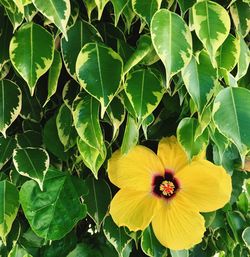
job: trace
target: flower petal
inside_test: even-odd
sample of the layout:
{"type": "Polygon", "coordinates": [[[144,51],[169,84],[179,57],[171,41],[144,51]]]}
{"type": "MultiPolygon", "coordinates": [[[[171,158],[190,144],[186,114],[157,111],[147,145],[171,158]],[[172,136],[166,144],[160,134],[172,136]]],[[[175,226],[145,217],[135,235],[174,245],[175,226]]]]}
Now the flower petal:
{"type": "Polygon", "coordinates": [[[143,146],[136,146],[126,155],[121,154],[120,150],[116,151],[112,156],[108,163],[108,175],[111,182],[120,188],[124,188],[124,187],[133,189],[138,190],[151,192],[152,188],[152,180],[153,175],[158,174],[163,174],[164,168],[159,158],[154,152],[147,148],[143,146]]]}
{"type": "Polygon", "coordinates": [[[197,209],[190,202],[179,195],[175,195],[177,196],[170,201],[161,201],[157,214],[153,217],[152,224],[155,235],[161,244],[170,249],[175,250],[188,249],[202,241],[201,240],[205,231],[205,222],[203,217],[199,213],[197,209]]]}
{"type": "Polygon", "coordinates": [[[176,176],[180,183],[181,188],[179,193],[194,203],[201,212],[208,212],[216,210],[223,207],[230,199],[232,188],[231,182],[231,178],[221,166],[217,166],[210,162],[205,160],[201,160],[199,161],[195,161],[193,162],[178,173],[176,176]]]}
{"type": "Polygon", "coordinates": [[[127,189],[121,189],[114,197],[111,203],[110,209],[110,213],[115,223],[119,226],[127,226],[131,231],[144,230],[150,223],[157,209],[158,204],[159,200],[151,194],[147,192],[138,191],[127,189]]]}
{"type": "Polygon", "coordinates": [[[174,171],[175,173],[188,164],[188,158],[186,154],[178,142],[176,137],[174,136],[170,136],[172,137],[167,137],[160,140],[157,154],[161,160],[164,165],[165,168],[174,171]]]}

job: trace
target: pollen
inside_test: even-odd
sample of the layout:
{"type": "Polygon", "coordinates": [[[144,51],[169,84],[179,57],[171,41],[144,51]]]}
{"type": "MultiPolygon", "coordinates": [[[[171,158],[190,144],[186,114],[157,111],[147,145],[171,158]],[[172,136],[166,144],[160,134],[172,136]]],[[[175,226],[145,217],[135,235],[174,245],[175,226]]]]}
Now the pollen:
{"type": "Polygon", "coordinates": [[[174,193],[175,189],[175,185],[172,182],[165,180],[161,183],[160,187],[160,191],[162,191],[162,194],[166,196],[170,196],[174,193]]]}

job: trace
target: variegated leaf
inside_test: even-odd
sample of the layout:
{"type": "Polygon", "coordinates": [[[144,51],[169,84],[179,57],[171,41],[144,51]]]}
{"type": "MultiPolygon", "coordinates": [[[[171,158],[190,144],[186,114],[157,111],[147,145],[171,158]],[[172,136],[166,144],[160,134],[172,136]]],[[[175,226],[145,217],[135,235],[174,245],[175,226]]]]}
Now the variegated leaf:
{"type": "Polygon", "coordinates": [[[188,65],[183,69],[182,74],[183,80],[186,87],[196,106],[197,110],[201,113],[208,102],[211,98],[213,94],[214,84],[217,77],[217,70],[213,66],[207,53],[203,50],[199,55],[198,60],[194,57],[193,57],[188,65]]]}
{"type": "Polygon", "coordinates": [[[73,117],[76,130],[81,139],[90,146],[97,150],[99,150],[102,156],[104,153],[102,152],[103,146],[103,141],[104,141],[101,128],[99,122],[99,104],[97,100],[92,97],[88,95],[85,95],[78,103],[74,111],[73,112],[73,117]]]}
{"type": "Polygon", "coordinates": [[[118,0],[111,0],[114,10],[115,18],[115,23],[114,21],[115,26],[117,26],[121,13],[122,15],[123,10],[127,4],[129,0],[122,0],[116,1],[118,0]]]}
{"type": "Polygon", "coordinates": [[[15,186],[11,183],[6,180],[2,180],[4,181],[0,181],[0,237],[4,243],[5,245],[6,243],[6,237],[10,231],[13,223],[16,217],[19,207],[19,192],[15,186]]]}
{"type": "Polygon", "coordinates": [[[49,69],[51,65],[53,60],[54,48],[54,43],[52,35],[48,32],[41,26],[34,23],[27,23],[20,28],[15,34],[10,43],[10,58],[13,65],[29,86],[32,95],[33,95],[36,83],[39,78],[49,69]]]}
{"type": "Polygon", "coordinates": [[[35,6],[31,3],[32,4],[29,4],[25,6],[24,7],[24,13],[25,19],[28,21],[26,22],[31,22],[35,16],[38,12],[38,11],[35,6]]]}
{"type": "Polygon", "coordinates": [[[244,39],[241,35],[238,35],[240,42],[240,52],[239,59],[237,67],[237,71],[236,78],[238,80],[244,76],[247,72],[249,66],[250,52],[248,47],[244,39]]]}
{"type": "Polygon", "coordinates": [[[175,74],[185,67],[189,62],[192,56],[192,40],[190,31],[188,27],[182,18],[177,14],[167,10],[161,9],[155,13],[152,19],[151,26],[151,31],[152,41],[156,51],[164,65],[166,70],[166,81],[167,89],[169,86],[169,82],[173,75],[175,74]]]}
{"type": "Polygon", "coordinates": [[[114,97],[118,90],[120,85],[122,74],[123,66],[123,62],[120,56],[110,48],[104,45],[96,43],[87,43],[82,49],[78,56],[76,64],[76,71],[79,82],[82,87],[90,94],[98,100],[101,104],[101,117],[103,117],[106,110],[108,106],[114,97]]]}
{"type": "Polygon", "coordinates": [[[229,34],[227,38],[222,45],[221,45],[216,54],[216,59],[218,68],[223,68],[227,70],[227,71],[231,71],[235,66],[238,63],[240,51],[240,44],[239,39],[235,38],[233,35],[229,34]]]}
{"type": "Polygon", "coordinates": [[[146,21],[149,26],[151,21],[151,20],[155,12],[160,8],[162,0],[146,0],[148,1],[142,0],[132,0],[132,6],[135,13],[139,16],[145,21],[146,21]]]}
{"type": "Polygon", "coordinates": [[[13,162],[15,167],[19,174],[23,176],[28,177],[32,179],[38,183],[39,187],[43,190],[43,185],[44,179],[49,167],[49,156],[45,150],[41,148],[38,148],[29,147],[25,148],[15,149],[13,155],[13,162]]]}
{"type": "Polygon", "coordinates": [[[66,40],[63,36],[61,40],[61,45],[63,60],[66,68],[70,75],[76,80],[77,80],[75,68],[77,57],[80,51],[85,44],[94,41],[102,41],[101,37],[99,33],[94,26],[89,23],[85,21],[79,20],[71,27],[67,30],[68,40],[66,40]]]}
{"type": "Polygon", "coordinates": [[[146,139],[148,139],[148,133],[147,135],[148,127],[154,122],[154,118],[155,119],[153,114],[151,113],[150,115],[143,120],[142,125],[143,132],[146,139]]]}
{"type": "Polygon", "coordinates": [[[13,82],[8,80],[3,80],[1,81],[0,82],[0,132],[4,135],[2,136],[6,137],[6,131],[8,128],[14,121],[18,116],[19,115],[21,110],[22,96],[22,92],[18,86],[13,82]]]}
{"type": "Polygon", "coordinates": [[[216,65],[215,58],[215,54],[218,49],[226,39],[229,33],[230,27],[230,19],[228,14],[226,10],[219,4],[212,1],[201,1],[197,3],[192,7],[193,20],[194,24],[193,25],[196,33],[198,37],[201,41],[207,50],[210,56],[212,62],[215,67],[216,65]]]}
{"type": "Polygon", "coordinates": [[[120,125],[122,124],[125,118],[125,109],[122,101],[120,97],[116,96],[118,97],[115,97],[107,109],[107,114],[113,126],[113,134],[112,138],[113,140],[116,136],[119,130],[120,125]]]}
{"type": "Polygon", "coordinates": [[[249,34],[250,28],[250,2],[247,3],[241,0],[237,0],[230,8],[230,12],[235,26],[237,31],[243,36],[243,38],[247,36],[249,34]]]}
{"type": "Polygon", "coordinates": [[[152,44],[151,37],[147,35],[142,35],[139,39],[137,43],[137,47],[133,54],[129,57],[128,61],[125,63],[124,68],[123,74],[125,75],[127,73],[143,59],[153,48],[152,44]]]}
{"type": "MultiPolygon", "coordinates": [[[[67,26],[67,27],[71,27],[74,26],[74,25],[77,20],[79,16],[80,9],[79,4],[77,0],[73,0],[72,2],[71,0],[71,11],[67,26]]],[[[67,35],[68,37],[68,34],[67,35]]]]}
{"type": "Polygon", "coordinates": [[[19,148],[36,147],[41,147],[43,144],[42,137],[41,133],[38,132],[33,130],[27,130],[29,131],[24,131],[24,132],[20,134],[16,134],[16,137],[17,145],[19,148]]]}
{"type": "Polygon", "coordinates": [[[54,56],[52,64],[49,71],[48,82],[48,93],[47,98],[44,104],[45,106],[50,99],[52,95],[54,95],[57,89],[57,86],[61,70],[62,66],[62,62],[61,57],[59,51],[55,49],[54,52],[54,56]]]}
{"type": "Polygon", "coordinates": [[[136,16],[135,12],[133,10],[132,6],[132,2],[133,1],[129,0],[127,4],[123,10],[123,11],[122,15],[124,19],[124,23],[126,24],[126,27],[128,31],[129,32],[133,21],[136,16]]]}
{"type": "Polygon", "coordinates": [[[21,1],[24,7],[25,6],[29,4],[32,3],[32,0],[21,0],[21,1]]]}
{"type": "Polygon", "coordinates": [[[101,147],[102,147],[101,151],[102,155],[101,156],[100,151],[92,147],[88,144],[79,138],[78,137],[77,143],[78,149],[82,158],[83,162],[87,168],[88,167],[91,170],[96,179],[98,179],[98,172],[100,168],[104,162],[106,158],[106,147],[104,143],[103,143],[101,147]]]}
{"type": "Polygon", "coordinates": [[[16,140],[14,138],[10,137],[5,137],[7,138],[1,137],[0,138],[0,171],[2,168],[8,161],[12,156],[13,152],[16,147],[16,140]]]}
{"type": "Polygon", "coordinates": [[[110,0],[95,0],[96,5],[98,10],[98,20],[100,20],[103,12],[104,8],[109,1],[110,0]]]}
{"type": "Polygon", "coordinates": [[[90,22],[91,19],[91,15],[93,10],[95,9],[96,5],[95,0],[82,0],[87,10],[88,18],[90,22]]]}
{"type": "Polygon", "coordinates": [[[57,115],[56,122],[58,134],[60,140],[64,146],[66,152],[68,150],[76,144],[77,134],[77,133],[73,125],[73,119],[71,111],[65,104],[61,105],[61,106],[57,115]]]}
{"type": "Polygon", "coordinates": [[[56,25],[66,38],[67,38],[67,36],[66,27],[69,19],[71,6],[70,8],[70,0],[47,0],[46,2],[43,0],[32,0],[33,3],[38,10],[46,17],[52,22],[56,25]]]}
{"type": "Polygon", "coordinates": [[[63,89],[62,96],[64,102],[69,109],[71,109],[74,101],[80,91],[80,86],[76,81],[72,79],[72,80],[67,81],[63,89]]]}
{"type": "Polygon", "coordinates": [[[196,2],[196,0],[187,0],[189,1],[185,0],[177,0],[178,3],[180,7],[182,13],[182,17],[186,12],[187,10],[193,6],[196,2]]]}
{"type": "Polygon", "coordinates": [[[222,134],[235,144],[239,151],[242,159],[242,164],[244,161],[245,155],[249,152],[250,148],[250,122],[249,124],[250,116],[250,91],[246,89],[242,88],[237,88],[229,87],[231,88],[226,88],[220,91],[218,95],[216,96],[213,107],[213,119],[216,126],[220,133],[222,134]]]}
{"type": "Polygon", "coordinates": [[[14,30],[16,30],[22,23],[24,19],[24,13],[19,11],[18,7],[15,4],[14,6],[14,10],[12,11],[6,8],[6,12],[13,26],[14,30]]]}
{"type": "Polygon", "coordinates": [[[196,130],[197,130],[199,123],[198,125],[198,120],[194,118],[185,118],[183,119],[182,119],[178,126],[177,131],[177,137],[179,142],[187,154],[187,155],[190,160],[195,156],[202,152],[206,147],[208,143],[208,131],[206,130],[197,138],[195,139],[196,130]]]}
{"type": "Polygon", "coordinates": [[[164,92],[164,88],[161,79],[156,76],[152,71],[145,69],[141,69],[143,70],[138,70],[129,74],[129,75],[124,86],[125,87],[125,91],[132,106],[135,111],[138,120],[138,124],[141,124],[144,119],[151,114],[158,105],[162,98],[164,92]]]}

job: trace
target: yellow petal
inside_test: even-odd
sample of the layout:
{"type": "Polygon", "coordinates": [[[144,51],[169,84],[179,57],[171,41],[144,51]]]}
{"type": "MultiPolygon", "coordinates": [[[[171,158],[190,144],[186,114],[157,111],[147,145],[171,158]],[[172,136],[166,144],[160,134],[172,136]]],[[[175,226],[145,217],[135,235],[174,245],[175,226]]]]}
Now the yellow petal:
{"type": "Polygon", "coordinates": [[[176,197],[169,201],[162,200],[159,207],[157,214],[153,217],[152,224],[155,235],[161,244],[170,249],[175,250],[189,249],[196,244],[200,243],[202,239],[203,235],[205,231],[204,219],[190,202],[179,195],[176,195],[176,197]]]}
{"type": "Polygon", "coordinates": [[[188,164],[188,159],[186,154],[178,142],[176,137],[174,136],[170,136],[172,137],[167,137],[160,140],[157,154],[161,160],[164,165],[165,168],[174,171],[175,173],[179,171],[181,169],[188,164]]]}
{"type": "Polygon", "coordinates": [[[158,199],[150,193],[146,192],[132,190],[124,188],[122,189],[116,194],[111,202],[110,213],[115,223],[119,226],[127,226],[131,231],[144,230],[150,223],[154,215],[157,210],[158,203],[158,199]]]}
{"type": "Polygon", "coordinates": [[[217,166],[210,162],[205,160],[198,161],[193,162],[178,173],[176,176],[180,183],[181,188],[179,194],[181,194],[186,198],[190,199],[197,207],[201,212],[208,212],[216,210],[223,207],[230,199],[232,188],[231,182],[231,178],[221,166],[217,166]]]}
{"type": "Polygon", "coordinates": [[[112,156],[108,163],[108,175],[111,182],[121,188],[125,188],[123,187],[139,190],[151,192],[151,188],[152,178],[154,174],[163,174],[164,168],[161,162],[158,157],[154,152],[147,148],[143,146],[136,146],[126,155],[121,154],[120,150],[116,151],[112,156]]]}

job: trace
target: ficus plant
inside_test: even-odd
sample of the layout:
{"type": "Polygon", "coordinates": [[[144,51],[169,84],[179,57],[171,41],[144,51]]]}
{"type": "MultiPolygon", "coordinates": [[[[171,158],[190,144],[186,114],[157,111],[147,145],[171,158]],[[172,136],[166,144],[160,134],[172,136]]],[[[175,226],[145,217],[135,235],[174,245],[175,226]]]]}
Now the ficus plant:
{"type": "MultiPolygon", "coordinates": [[[[250,255],[250,117],[249,33],[250,27],[250,0],[187,0],[0,0],[0,256],[13,256],[124,257],[150,256],[155,257],[210,257],[214,256],[245,257],[250,255]],[[183,154],[189,167],[199,158],[220,170],[228,178],[220,182],[221,190],[228,185],[228,197],[220,208],[199,214],[204,223],[204,229],[198,243],[178,249],[163,242],[153,222],[142,229],[133,229],[120,221],[112,207],[120,185],[119,178],[124,177],[123,170],[129,169],[136,170],[149,161],[148,156],[132,154],[135,148],[156,153],[164,140],[175,140],[180,153],[175,154],[170,148],[162,154],[167,158],[172,155],[180,165],[183,154]],[[121,165],[113,166],[118,151],[121,159],[128,158],[121,165]]],[[[182,184],[172,177],[163,181],[156,190],[168,197],[182,184]]],[[[209,186],[210,195],[205,199],[208,204],[215,198],[219,181],[215,179],[215,186],[209,186]]],[[[129,172],[129,179],[136,182],[131,186],[140,188],[142,181],[133,179],[134,174],[129,172]]],[[[148,215],[141,211],[134,219],[148,215]]],[[[205,180],[199,183],[200,190],[206,184],[205,180]]],[[[128,210],[138,206],[126,204],[128,210]]],[[[181,245],[181,237],[174,243],[181,245]]],[[[195,217],[186,222],[193,224],[195,217]]],[[[205,173],[201,167],[197,174],[205,173]]],[[[127,199],[118,203],[123,206],[127,199]]],[[[173,204],[167,198],[166,204],[173,204]]],[[[167,226],[165,233],[171,233],[167,226]]],[[[193,232],[198,229],[193,225],[193,232]]]]}

